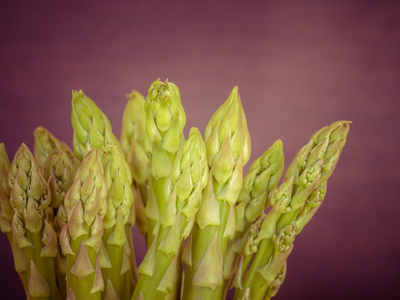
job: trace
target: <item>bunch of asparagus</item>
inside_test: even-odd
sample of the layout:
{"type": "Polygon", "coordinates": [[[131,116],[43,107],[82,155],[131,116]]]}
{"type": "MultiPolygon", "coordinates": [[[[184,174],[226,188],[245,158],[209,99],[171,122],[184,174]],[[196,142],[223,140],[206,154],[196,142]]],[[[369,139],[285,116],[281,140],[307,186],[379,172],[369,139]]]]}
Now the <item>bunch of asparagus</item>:
{"type": "Polygon", "coordinates": [[[13,253],[15,266],[29,299],[225,299],[229,288],[235,288],[234,299],[268,299],[275,296],[286,275],[287,259],[293,248],[294,239],[318,210],[325,196],[328,179],[335,169],[349,130],[350,121],[338,121],[317,131],[294,158],[280,184],[284,163],[282,142],[278,140],[251,164],[247,175],[243,178],[243,167],[249,161],[251,145],[246,119],[236,86],[227,99],[216,111],[207,125],[203,138],[198,128],[192,128],[186,140],[183,131],[186,121],[178,87],[170,82],[157,80],[150,87],[146,99],[137,91],[130,93],[123,116],[121,138],[117,139],[105,114],[81,91],[73,92],[72,102],[73,150],[41,126],[34,131],[34,153],[23,143],[10,163],[3,143],[0,144],[0,229],[6,233],[13,253]],[[131,229],[136,223],[149,249],[140,265],[136,264],[131,229]]]}

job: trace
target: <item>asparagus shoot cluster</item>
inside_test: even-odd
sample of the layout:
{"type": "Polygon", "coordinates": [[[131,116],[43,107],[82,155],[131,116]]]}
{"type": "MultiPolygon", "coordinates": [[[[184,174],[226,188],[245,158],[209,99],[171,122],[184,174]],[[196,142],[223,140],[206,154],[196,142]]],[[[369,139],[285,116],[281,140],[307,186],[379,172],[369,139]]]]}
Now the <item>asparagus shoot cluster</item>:
{"type": "Polygon", "coordinates": [[[122,300],[185,299],[226,299],[229,289],[234,289],[233,299],[270,299],[276,295],[286,276],[288,259],[293,250],[294,241],[319,209],[326,195],[327,182],[336,167],[349,131],[349,121],[338,121],[317,131],[293,159],[283,177],[284,165],[283,142],[278,140],[253,162],[245,176],[243,170],[250,157],[251,143],[245,115],[237,86],[210,119],[203,136],[198,128],[192,128],[186,140],[184,133],[186,117],[178,87],[169,81],[155,80],[144,97],[137,90],[129,94],[123,115],[120,139],[116,138],[106,114],[80,90],[72,92],[72,104],[73,150],[44,127],[38,127],[34,132],[34,152],[23,143],[10,161],[4,144],[0,142],[0,228],[7,236],[14,259],[14,265],[25,290],[27,299],[118,299],[122,300]],[[136,263],[134,244],[148,247],[143,262],[136,263]],[[136,223],[144,241],[132,241],[132,228],[136,223]]]}

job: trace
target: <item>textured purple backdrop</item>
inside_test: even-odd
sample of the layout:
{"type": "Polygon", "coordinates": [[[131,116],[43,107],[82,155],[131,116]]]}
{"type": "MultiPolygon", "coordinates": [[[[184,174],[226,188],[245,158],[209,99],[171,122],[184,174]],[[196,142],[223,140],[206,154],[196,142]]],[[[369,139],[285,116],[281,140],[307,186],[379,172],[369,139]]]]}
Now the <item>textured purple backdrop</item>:
{"type": "MultiPolygon", "coordinates": [[[[398,185],[400,181],[400,123],[398,119],[400,111],[400,2],[358,1],[241,1],[220,2],[207,0],[195,5],[188,1],[147,1],[114,1],[110,4],[100,1],[1,1],[0,9],[0,142],[4,142],[11,160],[22,141],[32,148],[34,129],[41,124],[65,142],[72,145],[72,129],[70,123],[71,89],[81,89],[105,111],[119,137],[126,92],[136,89],[145,94],[150,84],[157,78],[168,79],[179,86],[187,116],[186,135],[193,125],[203,131],[214,110],[227,98],[233,86],[238,84],[252,139],[252,162],[278,138],[282,139],[287,164],[316,130],[336,120],[345,119],[353,121],[348,141],[333,177],[329,181],[328,193],[323,206],[313,220],[297,239],[288,263],[288,276],[276,299],[392,299],[398,292],[400,261],[398,185]]],[[[24,299],[24,291],[13,268],[12,255],[5,235],[0,232],[0,299],[24,299]]],[[[138,261],[144,257],[143,239],[134,231],[138,261]]]]}

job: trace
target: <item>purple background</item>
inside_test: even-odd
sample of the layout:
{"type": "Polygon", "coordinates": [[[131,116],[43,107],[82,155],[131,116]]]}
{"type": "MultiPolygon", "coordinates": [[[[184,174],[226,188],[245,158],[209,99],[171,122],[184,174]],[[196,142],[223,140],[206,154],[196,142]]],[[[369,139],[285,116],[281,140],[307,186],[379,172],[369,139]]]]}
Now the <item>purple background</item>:
{"type": "MultiPolygon", "coordinates": [[[[296,153],[316,130],[339,119],[353,120],[348,141],[333,177],[329,181],[328,194],[320,211],[296,240],[294,250],[288,261],[288,276],[276,299],[393,299],[398,292],[400,259],[399,224],[400,141],[399,137],[400,123],[397,118],[400,112],[400,2],[358,1],[241,1],[220,2],[207,0],[197,4],[181,1],[148,2],[114,1],[110,5],[102,1],[69,1],[65,3],[53,1],[2,1],[0,5],[0,141],[5,143],[11,160],[22,141],[33,149],[33,131],[39,124],[50,130],[54,135],[72,145],[72,129],[70,123],[71,89],[82,89],[109,117],[116,135],[120,135],[121,117],[126,103],[125,94],[136,88],[144,95],[155,78],[168,79],[179,86],[187,116],[186,135],[192,126],[199,127],[203,133],[210,116],[227,97],[234,86],[238,84],[252,139],[252,162],[279,137],[283,142],[287,166],[296,153]]],[[[23,299],[24,293],[13,267],[11,252],[5,235],[0,233],[0,298],[23,299]]],[[[134,231],[138,261],[144,257],[143,239],[134,231]]]]}

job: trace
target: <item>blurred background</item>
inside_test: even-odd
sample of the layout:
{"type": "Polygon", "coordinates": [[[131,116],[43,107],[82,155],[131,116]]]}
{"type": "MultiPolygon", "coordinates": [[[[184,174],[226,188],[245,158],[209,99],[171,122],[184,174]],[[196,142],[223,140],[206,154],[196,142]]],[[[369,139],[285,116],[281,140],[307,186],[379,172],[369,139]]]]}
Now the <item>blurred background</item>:
{"type": "MultiPolygon", "coordinates": [[[[329,181],[328,193],[319,212],[296,240],[294,250],[289,258],[287,278],[275,299],[394,299],[398,292],[400,260],[399,221],[400,200],[398,194],[400,178],[400,121],[400,1],[200,1],[172,1],[1,1],[0,9],[0,141],[5,143],[10,161],[23,141],[33,150],[33,130],[41,124],[72,147],[72,128],[70,124],[71,90],[81,89],[98,104],[111,121],[115,134],[119,137],[126,94],[135,88],[145,95],[151,83],[158,78],[167,79],[179,86],[187,117],[186,136],[193,125],[203,132],[210,117],[228,96],[234,86],[238,85],[252,139],[252,161],[260,155],[277,139],[282,139],[287,166],[297,152],[319,128],[341,119],[353,121],[347,143],[333,177],[329,181]]],[[[24,299],[24,292],[13,266],[12,256],[5,233],[0,233],[0,299],[24,299]]],[[[135,229],[134,234],[137,259],[141,261],[144,255],[143,240],[135,229]]]]}

